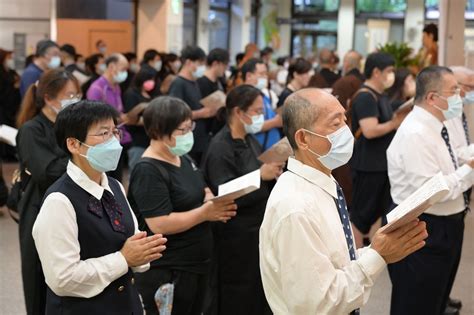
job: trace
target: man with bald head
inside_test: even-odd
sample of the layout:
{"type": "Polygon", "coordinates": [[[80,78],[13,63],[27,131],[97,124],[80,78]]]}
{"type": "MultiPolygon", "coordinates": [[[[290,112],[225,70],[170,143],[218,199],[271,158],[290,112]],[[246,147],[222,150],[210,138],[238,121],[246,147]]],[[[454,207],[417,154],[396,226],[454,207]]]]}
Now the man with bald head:
{"type": "Polygon", "coordinates": [[[332,87],[332,86],[340,77],[340,75],[334,72],[334,71],[337,66],[336,60],[338,59],[334,52],[324,47],[320,52],[319,57],[320,70],[319,72],[326,82],[328,87],[332,87]]]}
{"type": "Polygon", "coordinates": [[[343,75],[355,75],[360,81],[364,81],[366,79],[360,71],[362,57],[357,51],[353,50],[349,50],[345,55],[343,59],[343,64],[342,69],[343,75]]]}
{"type": "MultiPolygon", "coordinates": [[[[113,53],[105,59],[106,69],[102,75],[97,80],[92,83],[87,92],[87,99],[92,100],[101,101],[110,105],[116,109],[120,113],[121,123],[125,123],[128,121],[124,109],[122,101],[120,83],[124,82],[127,79],[129,63],[124,55],[117,53],[113,53]]],[[[109,173],[109,175],[120,181],[122,180],[123,160],[121,159],[115,171],[109,173]]],[[[125,128],[121,128],[123,136],[121,142],[122,146],[131,143],[131,135],[125,128]]]]}
{"type": "Polygon", "coordinates": [[[297,91],[287,98],[283,112],[283,129],[296,155],[288,160],[288,170],[278,180],[269,198],[260,232],[260,266],[265,294],[274,314],[306,315],[311,314],[359,314],[358,309],[366,303],[375,280],[388,263],[392,263],[423,247],[427,234],[424,223],[416,220],[390,233],[380,230],[375,233],[371,247],[356,250],[343,194],[338,184],[331,175],[332,170],[346,163],[351,157],[354,137],[345,122],[345,111],[336,98],[320,89],[309,88],[297,91]]]}

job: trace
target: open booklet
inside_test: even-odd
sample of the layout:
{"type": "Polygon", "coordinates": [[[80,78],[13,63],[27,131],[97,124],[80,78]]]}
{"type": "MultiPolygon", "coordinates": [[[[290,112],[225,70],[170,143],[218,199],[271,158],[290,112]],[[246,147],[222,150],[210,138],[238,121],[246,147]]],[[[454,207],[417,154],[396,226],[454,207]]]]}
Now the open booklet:
{"type": "Polygon", "coordinates": [[[449,189],[444,179],[443,175],[440,173],[430,179],[399,205],[387,214],[387,220],[388,224],[383,227],[384,233],[388,233],[414,220],[425,211],[444,197],[448,193],[449,189]]]}
{"type": "Polygon", "coordinates": [[[4,142],[10,145],[15,147],[16,145],[16,138],[18,131],[18,130],[14,128],[7,125],[0,125],[0,141],[4,142]]]}
{"type": "Polygon", "coordinates": [[[219,90],[217,90],[211,94],[201,100],[200,102],[204,107],[208,107],[218,109],[225,106],[226,98],[226,97],[225,93],[219,90]]]}
{"type": "Polygon", "coordinates": [[[293,155],[293,151],[289,142],[287,138],[285,137],[271,147],[259,156],[258,159],[264,163],[283,163],[287,161],[289,157],[293,155]]]}
{"type": "Polygon", "coordinates": [[[260,169],[252,172],[221,185],[219,185],[218,190],[218,195],[211,200],[215,201],[217,200],[224,199],[235,200],[256,190],[260,188],[260,184],[261,182],[260,178],[261,176],[260,169]]]}

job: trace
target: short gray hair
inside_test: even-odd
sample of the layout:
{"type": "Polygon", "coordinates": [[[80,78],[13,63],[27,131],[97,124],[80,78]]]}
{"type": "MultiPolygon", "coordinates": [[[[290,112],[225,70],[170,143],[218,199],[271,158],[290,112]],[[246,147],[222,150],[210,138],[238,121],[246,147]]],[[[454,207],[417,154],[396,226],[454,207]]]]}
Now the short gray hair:
{"type": "Polygon", "coordinates": [[[302,128],[306,129],[310,129],[319,116],[319,109],[307,99],[301,96],[297,93],[292,93],[286,100],[284,106],[282,115],[283,127],[283,131],[294,151],[298,149],[295,139],[295,135],[296,131],[302,128]]]}
{"type": "Polygon", "coordinates": [[[416,77],[416,86],[415,103],[419,104],[424,100],[429,92],[436,91],[440,89],[443,82],[443,76],[446,74],[454,74],[450,69],[446,67],[433,65],[423,69],[416,77]]]}

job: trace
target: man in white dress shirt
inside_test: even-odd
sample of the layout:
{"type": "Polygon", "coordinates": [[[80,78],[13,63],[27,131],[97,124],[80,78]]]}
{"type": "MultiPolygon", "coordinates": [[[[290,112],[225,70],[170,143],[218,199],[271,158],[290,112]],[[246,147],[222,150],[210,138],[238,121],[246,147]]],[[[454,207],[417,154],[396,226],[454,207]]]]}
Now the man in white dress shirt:
{"type": "Polygon", "coordinates": [[[442,173],[450,189],[448,194],[438,203],[427,210],[419,219],[426,222],[429,235],[424,248],[396,264],[389,266],[390,275],[393,284],[391,310],[391,315],[430,314],[457,314],[457,310],[446,310],[448,299],[460,260],[464,227],[464,216],[468,206],[466,192],[474,183],[474,160],[471,159],[462,165],[451,143],[451,134],[442,122],[462,116],[462,101],[458,82],[449,68],[432,66],[421,71],[417,76],[416,85],[415,107],[399,128],[387,152],[388,170],[391,186],[391,194],[395,205],[400,203],[434,175],[442,173]]]}
{"type": "Polygon", "coordinates": [[[264,219],[260,231],[260,265],[265,293],[272,310],[276,315],[349,314],[358,314],[358,309],[366,303],[375,280],[387,263],[392,263],[423,247],[427,234],[424,222],[414,221],[391,233],[376,232],[371,247],[356,251],[344,198],[339,186],[331,175],[331,170],[346,163],[352,155],[353,137],[345,122],[345,111],[335,97],[322,90],[313,88],[300,90],[288,97],[283,110],[283,129],[296,155],[288,161],[288,170],[279,179],[269,198],[264,219]]]}

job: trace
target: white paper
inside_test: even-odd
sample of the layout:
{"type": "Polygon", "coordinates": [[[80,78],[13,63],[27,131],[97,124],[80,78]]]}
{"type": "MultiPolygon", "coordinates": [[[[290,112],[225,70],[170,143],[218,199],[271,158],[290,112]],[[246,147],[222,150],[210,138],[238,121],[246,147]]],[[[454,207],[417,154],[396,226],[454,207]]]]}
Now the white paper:
{"type": "Polygon", "coordinates": [[[80,85],[82,85],[90,79],[90,77],[84,74],[83,73],[76,70],[74,70],[72,74],[79,81],[80,85]]]}
{"type": "Polygon", "coordinates": [[[284,137],[263,153],[257,158],[264,163],[283,163],[287,161],[289,157],[293,155],[294,153],[288,140],[286,137],[284,137]]]}
{"type": "Polygon", "coordinates": [[[260,169],[252,172],[228,182],[219,186],[218,189],[218,196],[212,200],[225,199],[223,198],[234,200],[239,198],[256,190],[260,188],[260,179],[261,175],[260,173],[260,169]]]}
{"type": "Polygon", "coordinates": [[[16,147],[16,138],[18,131],[18,130],[14,128],[7,125],[0,125],[0,141],[2,141],[12,146],[16,147]]]}
{"type": "Polygon", "coordinates": [[[444,179],[443,175],[439,173],[428,181],[399,205],[390,212],[387,216],[387,225],[383,227],[384,232],[390,232],[415,219],[425,211],[440,200],[448,193],[449,189],[444,179]]]}

